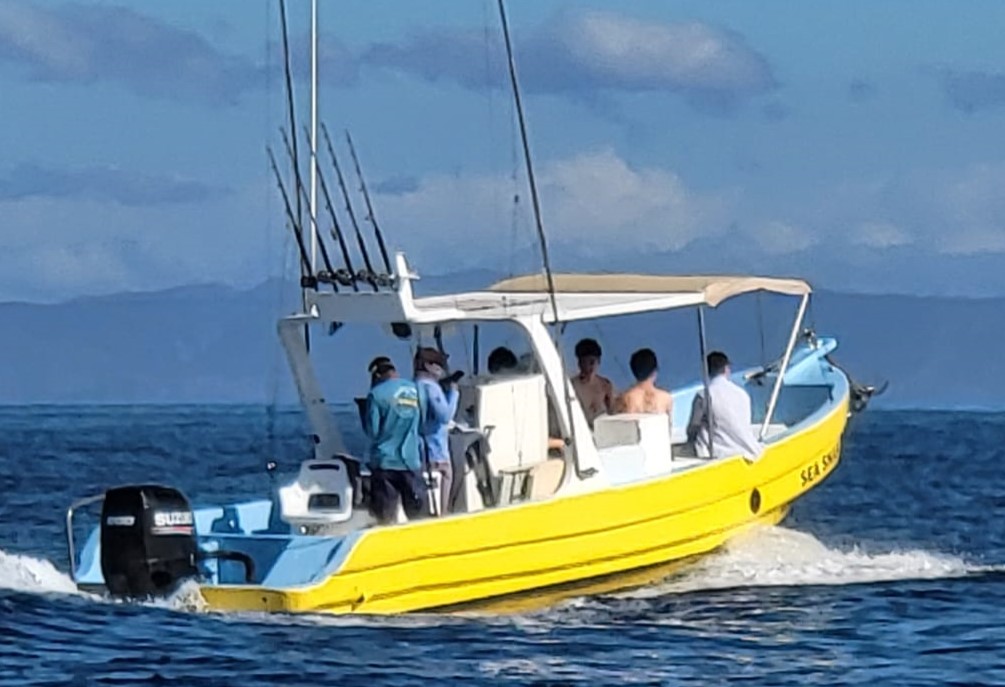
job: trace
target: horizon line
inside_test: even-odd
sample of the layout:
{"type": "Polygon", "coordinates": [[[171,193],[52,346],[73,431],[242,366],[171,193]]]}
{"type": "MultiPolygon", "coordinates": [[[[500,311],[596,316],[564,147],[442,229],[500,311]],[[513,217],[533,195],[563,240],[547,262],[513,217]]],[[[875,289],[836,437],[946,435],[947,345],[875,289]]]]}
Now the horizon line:
{"type": "MultiPolygon", "coordinates": [[[[112,300],[123,297],[148,296],[164,295],[174,291],[190,289],[219,289],[239,294],[251,292],[268,284],[278,282],[287,282],[291,289],[299,289],[296,277],[269,276],[250,285],[238,285],[215,281],[202,281],[176,284],[157,288],[113,291],[69,295],[59,300],[0,300],[0,306],[54,306],[70,304],[79,301],[112,300]]],[[[889,297],[922,300],[967,301],[984,302],[1005,299],[1005,293],[985,295],[945,294],[891,290],[883,291],[864,291],[826,288],[814,289],[811,293],[845,296],[868,297],[889,297]]],[[[425,279],[447,279],[482,273],[505,275],[505,271],[494,270],[490,268],[472,268],[448,272],[419,274],[418,285],[425,279]]],[[[597,272],[602,273],[618,274],[620,272],[597,272]]]]}

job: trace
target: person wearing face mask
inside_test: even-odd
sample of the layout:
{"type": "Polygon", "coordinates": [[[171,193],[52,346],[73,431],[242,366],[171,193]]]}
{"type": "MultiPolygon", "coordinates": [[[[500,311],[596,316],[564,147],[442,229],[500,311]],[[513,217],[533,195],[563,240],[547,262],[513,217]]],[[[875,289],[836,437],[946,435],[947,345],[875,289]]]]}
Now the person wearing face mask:
{"type": "Polygon", "coordinates": [[[438,472],[441,476],[440,494],[441,514],[445,514],[448,510],[452,479],[452,470],[448,434],[449,426],[456,413],[460,396],[457,384],[463,373],[456,372],[448,376],[446,370],[448,355],[434,348],[420,346],[414,358],[415,381],[419,390],[420,410],[421,416],[419,430],[420,440],[423,445],[423,453],[431,471],[438,472]]]}

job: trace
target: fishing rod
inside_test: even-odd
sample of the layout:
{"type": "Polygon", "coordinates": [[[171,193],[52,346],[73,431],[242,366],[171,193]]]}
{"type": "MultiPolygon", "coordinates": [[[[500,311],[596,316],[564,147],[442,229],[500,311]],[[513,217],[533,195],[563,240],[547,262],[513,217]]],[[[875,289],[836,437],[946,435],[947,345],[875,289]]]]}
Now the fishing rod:
{"type": "MultiPolygon", "coordinates": [[[[321,251],[322,257],[327,271],[318,271],[317,276],[319,281],[332,284],[333,288],[337,291],[337,285],[334,278],[334,270],[331,264],[325,243],[317,236],[317,244],[321,251]]],[[[294,179],[298,194],[306,200],[307,193],[301,178],[298,168],[294,167],[294,179]]],[[[289,138],[284,130],[281,128],[282,137],[288,154],[292,159],[293,152],[289,138]]],[[[313,226],[317,227],[317,221],[312,211],[311,216],[313,226]]]]}
{"type": "Polygon", "coordinates": [[[332,159],[344,200],[346,204],[346,209],[349,215],[354,229],[357,242],[365,264],[366,270],[365,280],[370,282],[375,292],[379,290],[378,281],[372,266],[362,233],[357,222],[337,159],[326,126],[322,122],[322,130],[326,145],[332,159]]]}
{"type": "MultiPolygon", "coordinates": [[[[302,270],[307,270],[309,267],[309,257],[303,241],[302,230],[298,223],[292,210],[288,195],[284,186],[273,154],[271,148],[267,146],[267,150],[272,170],[283,199],[287,216],[294,233],[299,250],[302,270]]],[[[316,281],[312,275],[308,275],[304,273],[301,280],[301,286],[304,288],[316,288],[316,281]]]]}
{"type": "Polygon", "coordinates": [[[360,164],[350,135],[348,129],[345,132],[349,148],[357,176],[360,182],[360,187],[364,197],[368,214],[367,218],[373,226],[375,235],[378,242],[379,247],[389,278],[393,272],[389,258],[387,249],[380,229],[378,225],[365,182],[361,170],[360,164]]]}
{"type": "MultiPolygon", "coordinates": [[[[289,121],[291,130],[295,130],[295,110],[289,47],[285,0],[279,0],[284,61],[284,69],[289,121]]],[[[307,311],[307,296],[304,284],[309,283],[314,285],[310,288],[317,289],[317,281],[312,260],[308,257],[303,243],[302,232],[302,210],[300,194],[296,196],[297,215],[296,215],[297,225],[300,229],[298,235],[298,240],[304,261],[301,270],[301,299],[303,310],[307,311]]],[[[303,331],[305,347],[309,354],[311,346],[310,331],[309,325],[305,322],[303,331]]],[[[295,140],[292,157],[294,170],[298,169],[298,157],[295,140]]]]}
{"type": "MultiPolygon", "coordinates": [[[[523,149],[537,230],[553,313],[556,330],[556,346],[559,350],[559,363],[561,368],[566,409],[568,414],[572,445],[576,444],[575,422],[573,421],[571,400],[568,385],[568,377],[565,370],[564,358],[561,354],[561,326],[553,276],[551,268],[535,179],[533,172],[530,149],[516,72],[515,64],[503,0],[498,0],[498,7],[506,48],[511,85],[520,129],[523,149]]],[[[597,472],[595,468],[580,470],[578,460],[573,460],[572,465],[579,479],[591,477],[597,472]]]]}
{"type": "Polygon", "coordinates": [[[315,155],[314,160],[315,171],[320,184],[325,204],[333,224],[330,233],[338,243],[345,262],[345,269],[336,271],[335,275],[340,283],[347,286],[351,285],[355,292],[359,291],[358,283],[355,277],[355,271],[353,267],[349,249],[338,221],[319,161],[315,155]]]}
{"type": "MultiPolygon", "coordinates": [[[[285,0],[280,0],[280,11],[285,78],[289,123],[291,130],[295,127],[296,119],[289,50],[285,0]]],[[[294,171],[298,170],[298,153],[295,140],[294,139],[292,153],[292,162],[294,171]]],[[[299,193],[296,199],[297,218],[299,226],[302,221],[302,208],[299,193]]]]}

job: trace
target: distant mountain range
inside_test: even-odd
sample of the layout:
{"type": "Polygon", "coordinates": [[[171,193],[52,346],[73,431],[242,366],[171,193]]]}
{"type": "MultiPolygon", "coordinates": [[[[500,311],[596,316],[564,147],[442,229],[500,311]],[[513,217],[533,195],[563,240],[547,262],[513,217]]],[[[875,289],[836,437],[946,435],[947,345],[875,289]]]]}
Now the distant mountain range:
{"type": "MultiPolygon", "coordinates": [[[[278,316],[296,309],[300,297],[295,285],[271,280],[245,292],[222,286],[200,285],[153,292],[79,298],[56,304],[0,303],[0,404],[142,403],[290,403],[296,398],[275,326],[278,316]]],[[[1005,408],[1005,367],[992,352],[1005,337],[1005,299],[969,299],[816,292],[809,318],[819,335],[839,338],[835,358],[861,382],[890,381],[889,391],[875,401],[876,407],[936,407],[1005,408]]],[[[620,386],[628,381],[627,362],[633,348],[651,346],[661,358],[661,382],[669,387],[697,378],[699,373],[694,312],[629,316],[597,325],[575,323],[562,335],[569,352],[580,335],[594,336],[605,348],[603,368],[620,386]]],[[[725,349],[738,365],[757,364],[781,353],[795,307],[795,298],[747,296],[725,304],[708,317],[710,345],[725,349]],[[758,315],[765,322],[763,355],[758,315]]],[[[407,350],[399,341],[375,328],[365,332],[348,326],[331,336],[317,329],[311,337],[318,369],[331,402],[346,402],[366,391],[365,363],[378,353],[389,353],[405,366],[407,350]]],[[[500,276],[483,271],[424,278],[417,289],[421,295],[484,287],[500,276]]],[[[470,332],[446,339],[454,367],[471,370],[472,338],[470,332]]],[[[511,333],[482,331],[480,360],[494,344],[505,341],[519,353],[525,348],[511,333]]]]}

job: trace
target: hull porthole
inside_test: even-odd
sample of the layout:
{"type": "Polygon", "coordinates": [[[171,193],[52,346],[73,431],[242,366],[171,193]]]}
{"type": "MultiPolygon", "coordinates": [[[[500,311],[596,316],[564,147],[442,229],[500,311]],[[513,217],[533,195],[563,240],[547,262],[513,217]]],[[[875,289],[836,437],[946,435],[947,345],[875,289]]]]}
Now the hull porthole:
{"type": "Polygon", "coordinates": [[[750,509],[753,514],[757,514],[759,512],[761,505],[761,497],[760,493],[758,489],[754,488],[751,492],[749,506],[750,504],[750,509]]]}

